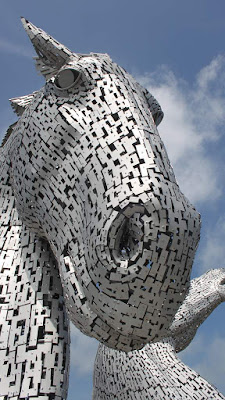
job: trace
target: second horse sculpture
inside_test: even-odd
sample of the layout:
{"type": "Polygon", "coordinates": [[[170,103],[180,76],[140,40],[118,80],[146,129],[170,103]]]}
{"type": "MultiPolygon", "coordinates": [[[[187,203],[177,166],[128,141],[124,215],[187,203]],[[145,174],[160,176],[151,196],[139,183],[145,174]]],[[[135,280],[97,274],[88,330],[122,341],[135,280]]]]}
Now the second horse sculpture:
{"type": "Polygon", "coordinates": [[[0,281],[0,348],[2,363],[0,387],[0,400],[36,399],[49,400],[66,398],[68,377],[69,345],[68,317],[83,333],[95,338],[115,350],[129,351],[140,349],[149,342],[166,340],[173,319],[187,292],[194,255],[199,240],[200,224],[199,214],[181,192],[177,184],[163,144],[156,129],[163,116],[160,106],[151,94],[105,54],[76,54],[23,18],[23,25],[37,53],[36,62],[38,70],[47,79],[44,87],[30,95],[12,99],[11,104],[20,119],[8,129],[0,150],[1,258],[0,281]]]}
{"type": "Polygon", "coordinates": [[[218,269],[216,270],[211,270],[202,276],[192,281],[191,282],[189,291],[183,303],[179,309],[168,331],[168,337],[158,342],[152,344],[148,344],[141,350],[127,353],[111,349],[101,344],[99,346],[95,362],[94,375],[94,383],[93,400],[135,400],[149,399],[160,400],[168,400],[172,399],[181,400],[221,400],[225,398],[215,387],[211,385],[197,373],[186,365],[177,357],[176,353],[185,349],[194,337],[197,330],[200,325],[221,302],[225,301],[225,269],[218,269]]]}

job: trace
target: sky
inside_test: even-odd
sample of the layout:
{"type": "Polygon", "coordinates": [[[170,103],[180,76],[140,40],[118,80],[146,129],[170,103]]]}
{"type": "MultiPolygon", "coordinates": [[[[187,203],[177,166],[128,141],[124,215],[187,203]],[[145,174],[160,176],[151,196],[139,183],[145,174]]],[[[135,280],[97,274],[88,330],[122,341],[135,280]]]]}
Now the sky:
{"type": "MultiPolygon", "coordinates": [[[[199,276],[211,268],[225,267],[225,128],[225,4],[224,0],[163,0],[159,1],[149,0],[95,0],[35,1],[21,0],[9,0],[1,3],[0,24],[1,89],[0,94],[0,133],[2,137],[9,125],[16,120],[8,102],[9,98],[25,95],[39,89],[44,83],[43,78],[37,75],[32,58],[35,54],[18,17],[23,16],[46,31],[72,50],[81,53],[97,52],[108,53],[113,59],[130,73],[157,98],[165,114],[164,120],[159,127],[159,132],[164,141],[178,181],[182,190],[202,215],[201,240],[193,267],[192,278],[199,276]]],[[[201,374],[225,394],[225,305],[221,304],[199,329],[195,338],[189,347],[180,355],[183,361],[201,374]]],[[[93,365],[98,342],[81,334],[76,328],[72,328],[70,383],[68,400],[91,400],[93,365]]]]}

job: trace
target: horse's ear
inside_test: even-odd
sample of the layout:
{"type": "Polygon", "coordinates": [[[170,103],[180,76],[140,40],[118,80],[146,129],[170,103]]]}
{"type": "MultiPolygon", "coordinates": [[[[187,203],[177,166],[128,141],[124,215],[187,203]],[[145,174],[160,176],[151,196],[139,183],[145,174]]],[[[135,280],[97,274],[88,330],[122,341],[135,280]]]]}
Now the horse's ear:
{"type": "Polygon", "coordinates": [[[36,66],[39,72],[47,79],[51,77],[66,63],[71,56],[76,57],[76,54],[70,51],[68,48],[61,44],[52,37],[42,30],[29,22],[25,18],[21,17],[21,21],[34,47],[38,57],[35,57],[36,62],[36,66]]]}
{"type": "Polygon", "coordinates": [[[15,98],[13,98],[9,100],[12,107],[15,113],[19,116],[21,116],[26,108],[27,108],[32,101],[35,96],[38,92],[37,93],[36,91],[31,94],[15,98]]]}

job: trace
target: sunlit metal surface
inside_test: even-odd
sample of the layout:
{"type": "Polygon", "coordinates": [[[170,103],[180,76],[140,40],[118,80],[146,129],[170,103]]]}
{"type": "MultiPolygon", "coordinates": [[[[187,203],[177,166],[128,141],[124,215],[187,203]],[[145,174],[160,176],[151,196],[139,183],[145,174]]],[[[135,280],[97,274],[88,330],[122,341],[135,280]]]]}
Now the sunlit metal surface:
{"type": "Polygon", "coordinates": [[[68,355],[68,335],[67,316],[84,333],[115,349],[128,351],[142,348],[147,343],[167,337],[168,329],[185,296],[188,287],[193,259],[199,238],[200,224],[199,214],[180,191],[163,144],[157,131],[157,126],[162,120],[163,114],[157,101],[124,70],[113,62],[107,54],[75,54],[37,27],[22,18],[23,24],[37,53],[36,65],[38,70],[46,79],[45,87],[32,94],[11,100],[12,107],[19,117],[19,121],[9,129],[1,150],[1,321],[0,336],[4,375],[0,383],[0,400],[9,393],[10,399],[47,396],[42,399],[66,398],[68,355]],[[33,376],[33,369],[40,374],[33,376]]]}

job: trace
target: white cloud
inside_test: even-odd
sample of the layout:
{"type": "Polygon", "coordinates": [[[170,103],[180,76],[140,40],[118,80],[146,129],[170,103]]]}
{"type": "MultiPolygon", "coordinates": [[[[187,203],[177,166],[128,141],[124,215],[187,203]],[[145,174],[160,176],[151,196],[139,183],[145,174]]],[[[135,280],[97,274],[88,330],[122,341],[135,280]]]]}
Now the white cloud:
{"type": "Polygon", "coordinates": [[[33,56],[33,54],[31,50],[21,45],[16,44],[11,42],[6,39],[0,39],[0,50],[1,52],[5,52],[9,54],[14,54],[29,58],[33,56]]]}
{"type": "MultiPolygon", "coordinates": [[[[214,83],[216,81],[218,85],[218,78],[221,84],[221,73],[223,78],[225,74],[223,70],[224,64],[224,56],[220,55],[219,55],[215,58],[214,58],[210,64],[203,68],[201,70],[198,74],[197,78],[197,82],[200,88],[204,91],[204,90],[208,90],[210,83],[214,83]]],[[[224,82],[222,79],[222,81],[224,87],[224,82]]]]}
{"type": "Polygon", "coordinates": [[[98,341],[83,334],[75,327],[71,323],[71,367],[74,367],[79,375],[84,375],[89,374],[93,372],[95,358],[98,346],[98,341]]]}
{"type": "Polygon", "coordinates": [[[225,236],[225,216],[221,215],[215,223],[213,227],[208,228],[206,235],[204,239],[204,245],[198,256],[201,266],[201,271],[202,273],[212,268],[218,268],[225,267],[225,248],[224,244],[225,236]]]}
{"type": "Polygon", "coordinates": [[[217,199],[222,193],[220,184],[221,174],[218,173],[219,169],[219,163],[216,156],[210,153],[210,146],[215,142],[220,140],[222,135],[222,127],[225,121],[225,98],[224,89],[225,75],[224,71],[225,61],[225,57],[219,55],[206,67],[200,71],[193,85],[189,84],[183,80],[179,79],[169,70],[164,66],[160,67],[157,71],[151,74],[147,74],[143,77],[139,77],[139,81],[155,96],[161,105],[165,115],[163,122],[158,128],[168,151],[170,159],[174,167],[175,173],[181,189],[193,203],[208,201],[209,197],[211,201],[217,199]]]}

